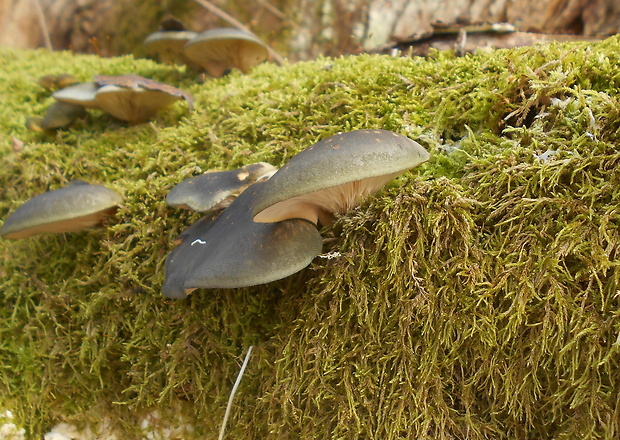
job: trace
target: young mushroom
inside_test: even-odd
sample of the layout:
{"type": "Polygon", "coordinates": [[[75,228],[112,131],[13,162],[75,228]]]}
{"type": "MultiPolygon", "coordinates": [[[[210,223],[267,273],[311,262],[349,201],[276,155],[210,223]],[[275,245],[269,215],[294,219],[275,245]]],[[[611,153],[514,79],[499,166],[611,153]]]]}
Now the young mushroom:
{"type": "Polygon", "coordinates": [[[72,181],[65,187],[38,195],[17,208],[6,220],[0,229],[0,236],[10,239],[17,239],[26,238],[36,234],[49,232],[54,233],[75,232],[101,224],[105,219],[115,213],[118,205],[122,202],[122,197],[116,192],[101,185],[89,184],[80,180],[72,181]]]}
{"type": "Polygon", "coordinates": [[[266,60],[269,55],[266,45],[255,36],[235,28],[218,28],[203,32],[188,42],[184,48],[185,55],[194,63],[200,66],[209,74],[214,77],[221,77],[231,69],[236,68],[246,73],[254,66],[266,60]]]}
{"type": "Polygon", "coordinates": [[[251,184],[261,179],[267,178],[278,170],[273,166],[264,162],[260,162],[242,167],[235,170],[211,172],[187,179],[172,188],[166,198],[167,205],[203,212],[225,208],[237,196],[251,184]]]}
{"type": "Polygon", "coordinates": [[[402,135],[387,130],[358,130],[331,136],[303,150],[292,158],[269,179],[257,195],[253,210],[254,221],[264,223],[281,221],[286,219],[297,218],[305,219],[313,223],[330,224],[335,214],[341,214],[360,204],[364,197],[375,193],[388,182],[400,174],[428,160],[430,156],[428,152],[416,142],[402,135]]]}
{"type": "Polygon", "coordinates": [[[211,221],[206,221],[199,227],[194,228],[186,235],[181,243],[168,256],[165,263],[165,281],[162,287],[162,294],[167,297],[183,299],[196,288],[233,288],[251,286],[278,280],[299,271],[305,267],[321,252],[322,239],[314,224],[298,219],[266,224],[252,222],[252,210],[256,194],[266,182],[262,180],[252,185],[236,198],[218,217],[211,221]]]}
{"type": "Polygon", "coordinates": [[[39,78],[38,83],[43,87],[47,89],[60,89],[77,84],[79,82],[77,78],[72,75],[68,74],[62,74],[58,75],[46,75],[39,78]]]}
{"type": "Polygon", "coordinates": [[[185,99],[188,103],[191,112],[193,105],[193,98],[190,94],[172,86],[137,75],[107,76],[96,76],[93,82],[83,83],[57,91],[52,95],[56,100],[81,105],[87,108],[101,109],[119,119],[134,123],[143,122],[155,115],[158,111],[180,99],[185,99]]]}

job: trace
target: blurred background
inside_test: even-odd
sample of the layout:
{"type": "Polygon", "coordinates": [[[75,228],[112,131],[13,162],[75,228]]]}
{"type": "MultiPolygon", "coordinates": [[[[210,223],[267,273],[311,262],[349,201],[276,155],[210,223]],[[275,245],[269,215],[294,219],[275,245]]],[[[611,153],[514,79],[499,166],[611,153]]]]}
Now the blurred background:
{"type": "Polygon", "coordinates": [[[214,27],[231,26],[214,8],[225,12],[246,26],[283,56],[292,61],[311,59],[321,54],[329,56],[374,51],[395,41],[405,41],[433,32],[433,23],[451,24],[508,22],[519,31],[547,34],[599,37],[620,33],[620,1],[616,0],[209,0],[0,0],[0,46],[27,48],[43,47],[109,56],[132,53],[138,56],[147,56],[142,44],[147,35],[157,30],[162,19],[172,16],[182,21],[189,30],[200,31],[214,27]]]}

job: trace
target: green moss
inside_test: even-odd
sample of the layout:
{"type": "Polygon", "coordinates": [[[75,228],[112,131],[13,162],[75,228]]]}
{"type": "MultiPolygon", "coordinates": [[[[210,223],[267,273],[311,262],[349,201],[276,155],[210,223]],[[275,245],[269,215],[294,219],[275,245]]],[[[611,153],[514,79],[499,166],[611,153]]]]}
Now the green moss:
{"type": "Polygon", "coordinates": [[[124,195],[126,201],[108,228],[4,242],[0,248],[0,407],[11,409],[33,438],[59,421],[83,423],[112,419],[116,428],[136,437],[139,421],[149,409],[159,408],[164,422],[173,420],[180,405],[200,438],[215,438],[242,358],[249,345],[257,346],[236,398],[228,431],[230,438],[613,438],[618,432],[620,301],[618,297],[619,145],[620,39],[612,38],[597,44],[546,45],[460,57],[441,52],[426,60],[364,55],[283,66],[261,65],[246,77],[238,74],[196,85],[183,70],[129,57],[106,59],[59,52],[0,50],[0,91],[6,103],[0,107],[0,219],[32,196],[76,178],[105,184],[124,195]],[[309,268],[284,280],[248,289],[198,291],[186,302],[162,298],[163,262],[177,233],[198,216],[164,206],[166,190],[184,178],[208,169],[227,169],[262,160],[279,166],[306,146],[339,131],[375,127],[397,131],[420,141],[434,154],[430,162],[405,175],[326,231],[325,252],[339,251],[340,258],[315,260],[309,268]],[[159,115],[152,123],[128,127],[95,110],[68,130],[43,135],[25,130],[25,117],[41,115],[52,100],[36,82],[38,76],[65,72],[86,81],[96,74],[140,73],[185,89],[196,95],[196,110],[190,114],[182,101],[159,115]],[[549,150],[556,151],[546,161],[535,157],[549,150]],[[14,152],[15,139],[25,144],[14,152]]]}

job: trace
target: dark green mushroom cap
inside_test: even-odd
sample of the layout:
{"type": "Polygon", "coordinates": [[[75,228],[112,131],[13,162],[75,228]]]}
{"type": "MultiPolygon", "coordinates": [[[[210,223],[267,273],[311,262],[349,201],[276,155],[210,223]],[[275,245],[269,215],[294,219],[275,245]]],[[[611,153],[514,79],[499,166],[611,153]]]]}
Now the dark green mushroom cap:
{"type": "Polygon", "coordinates": [[[89,184],[83,181],[77,180],[69,183],[66,187],[44,193],[33,198],[22,205],[8,217],[0,229],[0,235],[5,238],[14,239],[26,238],[39,233],[51,232],[55,233],[74,232],[87,228],[99,225],[103,220],[114,213],[122,201],[122,197],[112,190],[100,185],[89,184]]]}
{"type": "Polygon", "coordinates": [[[204,227],[194,229],[167,257],[165,265],[165,281],[162,287],[163,295],[170,298],[184,298],[193,290],[199,288],[236,288],[271,282],[288,276],[304,268],[321,252],[322,239],[315,225],[303,220],[290,220],[276,223],[262,224],[253,222],[251,213],[256,193],[266,182],[262,180],[252,185],[240,195],[213,221],[204,222],[204,227]]]}
{"type": "Polygon", "coordinates": [[[269,54],[266,45],[254,35],[235,28],[216,28],[201,33],[186,44],[184,48],[185,55],[194,63],[200,66],[212,76],[221,78],[229,69],[236,68],[246,73],[254,66],[266,60],[269,54]]]}
{"type": "Polygon", "coordinates": [[[416,142],[400,134],[384,130],[359,130],[331,136],[307,148],[292,158],[267,181],[258,195],[253,210],[254,222],[273,222],[291,218],[303,218],[315,223],[329,224],[335,214],[341,214],[358,205],[363,197],[373,194],[399,174],[428,160],[430,156],[426,150],[416,142]]]}
{"type": "Polygon", "coordinates": [[[179,244],[186,239],[196,234],[204,233],[221,213],[222,213],[223,209],[219,209],[217,210],[212,210],[207,213],[195,222],[185,229],[179,234],[174,242],[175,246],[179,244]]]}
{"type": "Polygon", "coordinates": [[[258,180],[275,173],[276,168],[266,162],[258,162],[234,170],[215,172],[210,172],[194,177],[185,180],[171,189],[166,198],[166,203],[170,206],[174,206],[201,212],[225,208],[239,194],[250,185],[258,180]]]}

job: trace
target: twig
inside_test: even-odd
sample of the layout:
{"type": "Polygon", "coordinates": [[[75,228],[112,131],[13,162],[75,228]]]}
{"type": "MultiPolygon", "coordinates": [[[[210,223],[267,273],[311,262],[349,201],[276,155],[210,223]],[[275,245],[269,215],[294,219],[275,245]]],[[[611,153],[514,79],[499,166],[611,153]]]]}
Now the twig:
{"type": "Polygon", "coordinates": [[[232,406],[233,399],[249,360],[253,347],[254,346],[250,346],[244,360],[236,380],[234,384],[230,395],[228,401],[227,406],[222,424],[219,435],[218,440],[223,440],[226,426],[230,413],[232,406]]]}
{"type": "Polygon", "coordinates": [[[40,0],[31,0],[34,5],[39,23],[41,27],[46,48],[52,52],[53,49],[49,32],[46,22],[42,7],[41,8],[40,0]]]}
{"type": "MultiPolygon", "coordinates": [[[[194,0],[199,4],[205,8],[225,21],[238,28],[254,36],[256,36],[252,31],[240,22],[213,4],[206,0],[194,0]]],[[[267,46],[268,51],[270,55],[276,63],[280,65],[284,64],[284,60],[274,49],[269,46],[267,46]]]]}
{"type": "Polygon", "coordinates": [[[300,31],[301,27],[297,23],[292,20],[288,19],[284,13],[274,6],[269,3],[265,0],[256,0],[259,4],[270,12],[281,20],[281,21],[290,23],[296,30],[300,31]]]}

